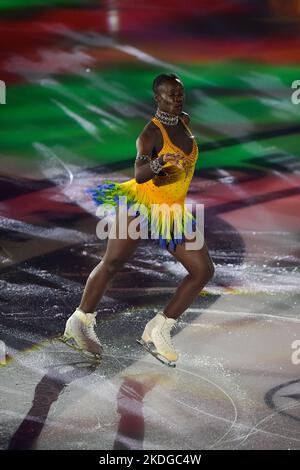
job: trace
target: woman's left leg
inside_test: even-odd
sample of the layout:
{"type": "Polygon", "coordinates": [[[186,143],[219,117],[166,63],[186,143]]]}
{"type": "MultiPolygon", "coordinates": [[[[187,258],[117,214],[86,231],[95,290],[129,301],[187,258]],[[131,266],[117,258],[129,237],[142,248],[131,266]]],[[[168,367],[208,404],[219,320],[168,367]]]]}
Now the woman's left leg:
{"type": "Polygon", "coordinates": [[[179,356],[172,343],[170,335],[171,330],[175,324],[177,319],[191,304],[195,298],[207,283],[214,276],[214,265],[208,252],[205,242],[200,250],[200,248],[189,250],[189,243],[194,243],[195,239],[192,241],[186,241],[181,245],[177,245],[175,252],[168,250],[187,269],[188,273],[178,287],[175,293],[165,308],[146,324],[142,337],[143,344],[147,348],[147,343],[153,343],[156,349],[155,355],[163,356],[170,363],[176,362],[179,356]]]}
{"type": "Polygon", "coordinates": [[[205,243],[201,249],[192,250],[188,248],[190,242],[185,242],[181,245],[177,245],[175,252],[168,250],[186,269],[188,273],[178,287],[175,293],[163,311],[167,317],[176,319],[188,308],[199,293],[213,276],[215,271],[214,265],[208,251],[207,247],[205,243]]]}

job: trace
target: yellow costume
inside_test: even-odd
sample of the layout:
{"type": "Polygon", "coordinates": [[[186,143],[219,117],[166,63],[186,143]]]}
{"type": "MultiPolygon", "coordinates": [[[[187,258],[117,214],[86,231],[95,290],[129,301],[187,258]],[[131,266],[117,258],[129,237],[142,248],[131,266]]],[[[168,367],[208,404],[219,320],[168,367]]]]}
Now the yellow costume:
{"type": "Polygon", "coordinates": [[[160,247],[165,248],[169,246],[175,251],[177,243],[183,243],[185,233],[195,226],[195,218],[184,206],[186,196],[194,171],[198,155],[198,149],[196,141],[192,135],[190,130],[181,117],[180,120],[187,129],[193,140],[193,145],[191,153],[187,154],[175,145],[171,141],[163,125],[155,116],[151,121],[160,128],[163,139],[163,146],[158,156],[167,153],[177,153],[179,152],[185,156],[180,162],[183,167],[183,170],[167,162],[164,166],[162,171],[165,175],[154,175],[152,179],[144,183],[138,184],[134,178],[122,183],[118,183],[106,180],[96,188],[88,190],[97,205],[103,204],[115,206],[120,203],[120,196],[126,196],[127,202],[127,208],[131,207],[147,221],[151,226],[151,237],[159,240],[160,247]]]}

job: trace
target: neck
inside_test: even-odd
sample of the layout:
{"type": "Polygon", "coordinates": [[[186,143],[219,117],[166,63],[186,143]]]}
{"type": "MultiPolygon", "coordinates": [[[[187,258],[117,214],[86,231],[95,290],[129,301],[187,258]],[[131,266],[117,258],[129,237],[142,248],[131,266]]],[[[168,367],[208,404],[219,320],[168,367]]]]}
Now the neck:
{"type": "Polygon", "coordinates": [[[157,108],[155,116],[158,120],[164,124],[169,125],[177,125],[178,121],[178,115],[176,115],[163,111],[158,108],[157,108]]]}

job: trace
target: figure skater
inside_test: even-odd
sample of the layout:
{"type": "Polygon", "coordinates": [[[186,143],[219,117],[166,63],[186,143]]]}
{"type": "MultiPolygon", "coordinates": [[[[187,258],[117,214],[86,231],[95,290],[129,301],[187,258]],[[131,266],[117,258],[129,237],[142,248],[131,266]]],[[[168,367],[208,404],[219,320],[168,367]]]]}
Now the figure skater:
{"type": "Polygon", "coordinates": [[[138,216],[150,223],[160,247],[169,251],[186,269],[188,273],[179,285],[167,305],[146,324],[140,342],[149,352],[166,364],[174,367],[179,356],[172,343],[170,333],[180,315],[188,308],[199,293],[214,275],[214,266],[204,241],[199,249],[189,249],[189,244],[197,238],[187,239],[184,234],[186,223],[181,221],[183,212],[195,229],[195,218],[183,207],[198,156],[197,144],[189,128],[190,119],[188,114],[183,112],[184,94],[184,85],[176,74],[159,74],[153,81],[154,98],[157,105],[155,116],[146,124],[136,141],[137,153],[135,161],[135,177],[122,183],[106,180],[96,188],[88,190],[96,204],[113,204],[116,216],[109,233],[106,251],[102,259],[92,271],[87,279],[80,305],[67,321],[63,338],[65,342],[99,359],[103,350],[101,343],[95,332],[96,318],[96,309],[111,280],[133,254],[141,238],[129,236],[129,224],[138,216]],[[121,196],[126,196],[126,237],[119,237],[119,230],[121,223],[121,196]],[[169,220],[162,208],[169,210],[169,220]],[[139,209],[131,214],[129,208],[139,209]]]}

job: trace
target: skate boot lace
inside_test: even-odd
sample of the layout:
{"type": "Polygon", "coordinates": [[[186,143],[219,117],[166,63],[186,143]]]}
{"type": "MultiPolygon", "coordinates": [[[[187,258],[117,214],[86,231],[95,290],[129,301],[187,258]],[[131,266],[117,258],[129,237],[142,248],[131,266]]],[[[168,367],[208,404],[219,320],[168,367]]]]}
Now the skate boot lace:
{"type": "Polygon", "coordinates": [[[165,324],[162,330],[161,331],[161,335],[169,346],[172,348],[174,348],[170,334],[172,329],[173,329],[175,325],[174,324],[172,325],[165,324]]]}
{"type": "Polygon", "coordinates": [[[85,332],[89,339],[96,342],[97,344],[101,345],[101,344],[95,332],[96,323],[96,319],[91,319],[85,326],[85,332]]]}

